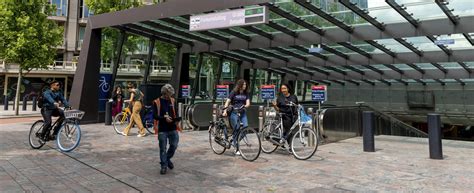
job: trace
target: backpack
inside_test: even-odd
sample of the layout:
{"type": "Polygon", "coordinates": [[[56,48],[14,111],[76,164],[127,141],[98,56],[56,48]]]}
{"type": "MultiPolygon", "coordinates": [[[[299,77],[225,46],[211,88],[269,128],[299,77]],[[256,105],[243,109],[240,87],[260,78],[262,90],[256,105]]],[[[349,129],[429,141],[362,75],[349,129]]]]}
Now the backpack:
{"type": "Polygon", "coordinates": [[[42,93],[38,95],[37,100],[37,107],[39,108],[43,108],[43,101],[44,103],[43,98],[43,93],[42,93]]]}
{"type": "MultiPolygon", "coordinates": [[[[154,104],[155,103],[157,108],[156,110],[158,117],[160,114],[160,98],[158,98],[154,100],[154,104]]],[[[159,121],[158,120],[154,120],[154,122],[153,126],[155,134],[158,134],[158,125],[159,121]]],[[[173,105],[172,112],[173,110],[172,114],[173,112],[173,117],[176,118],[176,115],[175,108],[173,105]]],[[[182,130],[178,123],[176,126],[178,131],[182,132],[182,130]]],[[[175,103],[175,99],[173,98],[171,98],[171,102],[174,106],[175,103]]]]}

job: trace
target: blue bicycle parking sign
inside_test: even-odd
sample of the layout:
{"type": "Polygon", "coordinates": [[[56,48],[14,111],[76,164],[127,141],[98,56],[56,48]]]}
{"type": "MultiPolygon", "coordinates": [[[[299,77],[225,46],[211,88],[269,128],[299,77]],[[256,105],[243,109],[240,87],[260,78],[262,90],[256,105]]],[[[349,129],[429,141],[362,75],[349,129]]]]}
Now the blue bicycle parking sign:
{"type": "Polygon", "coordinates": [[[275,85],[262,85],[261,88],[261,98],[264,100],[271,100],[275,99],[275,85]]]}
{"type": "Polygon", "coordinates": [[[229,93],[229,85],[216,85],[216,98],[219,99],[226,99],[228,97],[229,93]]]}

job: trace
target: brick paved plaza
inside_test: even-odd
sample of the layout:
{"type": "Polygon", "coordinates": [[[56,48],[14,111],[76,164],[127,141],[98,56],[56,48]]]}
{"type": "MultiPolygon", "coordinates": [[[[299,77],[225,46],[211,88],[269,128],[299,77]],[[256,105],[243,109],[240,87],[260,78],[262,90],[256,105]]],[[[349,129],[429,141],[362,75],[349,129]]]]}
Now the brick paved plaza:
{"type": "Polygon", "coordinates": [[[314,157],[306,161],[299,161],[281,150],[272,154],[263,154],[254,162],[247,162],[228,151],[223,155],[216,155],[210,150],[206,131],[181,133],[179,147],[174,159],[175,168],[164,175],[159,174],[158,144],[155,136],[148,136],[143,138],[118,136],[114,133],[112,127],[101,124],[82,125],[83,135],[80,146],[72,152],[65,154],[58,152],[54,144],[50,142],[40,150],[34,150],[29,147],[27,140],[30,123],[11,123],[5,119],[0,119],[0,192],[138,192],[241,192],[245,191],[258,192],[338,192],[354,191],[359,192],[389,191],[394,192],[405,191],[438,192],[448,191],[471,192],[474,182],[474,142],[443,141],[444,160],[429,160],[427,139],[406,138],[389,136],[376,136],[376,153],[362,153],[362,141],[360,137],[320,146],[314,157]]]}

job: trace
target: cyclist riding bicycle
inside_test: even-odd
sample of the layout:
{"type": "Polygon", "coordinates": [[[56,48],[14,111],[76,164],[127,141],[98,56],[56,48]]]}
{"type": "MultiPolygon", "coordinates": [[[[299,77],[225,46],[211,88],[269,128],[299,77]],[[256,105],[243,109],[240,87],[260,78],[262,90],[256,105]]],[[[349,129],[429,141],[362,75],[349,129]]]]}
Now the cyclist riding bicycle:
{"type": "Polygon", "coordinates": [[[291,93],[290,88],[287,84],[282,84],[280,87],[280,94],[277,99],[277,100],[272,102],[273,105],[275,109],[281,113],[282,113],[282,118],[284,131],[283,136],[287,137],[289,131],[292,126],[297,119],[298,114],[297,107],[289,104],[298,104],[298,100],[296,96],[295,95],[291,93]]]}
{"type": "MultiPolygon", "coordinates": [[[[243,125],[242,129],[248,127],[248,122],[246,113],[245,108],[248,108],[250,105],[250,100],[248,94],[247,83],[242,79],[237,81],[236,86],[230,94],[224,105],[224,109],[228,109],[229,105],[232,105],[234,109],[239,109],[240,113],[240,121],[243,125]]],[[[233,128],[233,134],[238,133],[238,129],[240,128],[238,118],[239,120],[238,112],[232,110],[230,116],[230,123],[233,128]]],[[[233,144],[236,148],[237,136],[233,135],[233,144]]],[[[234,153],[239,156],[240,153],[237,147],[234,153]]],[[[223,111],[223,117],[228,115],[227,111],[223,111]]]]}
{"type": "Polygon", "coordinates": [[[41,109],[41,113],[43,117],[44,121],[44,128],[41,134],[41,138],[44,140],[48,140],[46,135],[50,129],[52,122],[52,116],[56,117],[60,117],[57,125],[54,129],[53,136],[53,140],[58,132],[61,126],[63,121],[65,118],[63,109],[58,108],[62,105],[67,108],[70,108],[68,101],[64,97],[60,89],[60,83],[56,80],[50,81],[50,89],[48,89],[42,93],[43,97],[43,105],[41,109]]]}

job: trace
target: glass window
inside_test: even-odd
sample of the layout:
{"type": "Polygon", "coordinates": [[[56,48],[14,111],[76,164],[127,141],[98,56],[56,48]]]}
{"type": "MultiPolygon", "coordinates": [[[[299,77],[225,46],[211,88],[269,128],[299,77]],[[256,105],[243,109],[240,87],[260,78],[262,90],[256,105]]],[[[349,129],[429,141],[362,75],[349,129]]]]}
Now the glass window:
{"type": "Polygon", "coordinates": [[[50,0],[50,3],[54,6],[56,10],[54,14],[56,16],[67,16],[68,0],[50,0]]]}
{"type": "Polygon", "coordinates": [[[85,0],[80,0],[80,4],[79,17],[82,18],[86,18],[90,16],[91,14],[92,16],[92,14],[88,8],[85,2],[85,0]]]}

